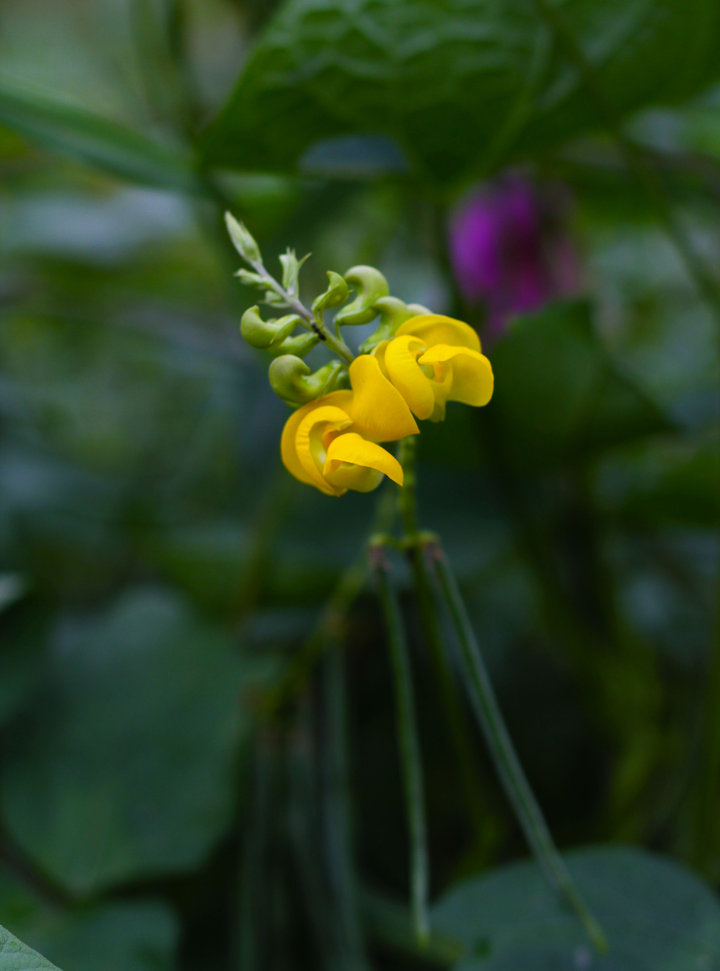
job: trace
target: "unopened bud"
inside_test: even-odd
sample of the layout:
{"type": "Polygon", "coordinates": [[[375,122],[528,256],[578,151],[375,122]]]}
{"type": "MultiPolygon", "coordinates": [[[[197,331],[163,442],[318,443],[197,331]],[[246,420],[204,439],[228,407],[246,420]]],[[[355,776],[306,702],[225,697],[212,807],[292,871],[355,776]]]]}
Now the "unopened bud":
{"type": "Polygon", "coordinates": [[[344,277],[346,282],[357,291],[357,297],[335,316],[336,324],[345,325],[356,325],[370,322],[378,315],[375,306],[376,301],[389,295],[388,283],[382,273],[372,266],[358,265],[347,271],[344,277]]]}
{"type": "Polygon", "coordinates": [[[338,306],[345,302],[349,294],[349,288],[344,278],[339,274],[333,271],[327,271],[327,275],[329,283],[328,288],[313,301],[312,306],[312,311],[319,323],[322,322],[322,313],[326,309],[338,306]]]}
{"type": "Polygon", "coordinates": [[[296,355],[284,354],[271,362],[269,369],[269,382],[275,393],[291,406],[297,406],[311,401],[336,388],[344,377],[345,368],[340,361],[332,361],[312,373],[309,366],[296,355]]]}
{"type": "Polygon", "coordinates": [[[380,322],[376,331],[361,344],[358,350],[362,353],[367,353],[384,340],[388,340],[393,337],[401,324],[415,315],[411,308],[398,298],[387,296],[377,300],[375,304],[376,311],[379,312],[380,322]]]}
{"type": "Polygon", "coordinates": [[[249,263],[262,263],[262,257],[258,246],[254,238],[243,224],[237,220],[229,212],[225,212],[225,219],[226,225],[233,244],[240,255],[249,263]]]}
{"type": "Polygon", "coordinates": [[[295,328],[300,322],[300,318],[296,315],[289,315],[273,320],[263,321],[257,305],[250,308],[242,315],[240,328],[242,335],[246,342],[255,348],[266,349],[278,344],[290,336],[295,328]]]}

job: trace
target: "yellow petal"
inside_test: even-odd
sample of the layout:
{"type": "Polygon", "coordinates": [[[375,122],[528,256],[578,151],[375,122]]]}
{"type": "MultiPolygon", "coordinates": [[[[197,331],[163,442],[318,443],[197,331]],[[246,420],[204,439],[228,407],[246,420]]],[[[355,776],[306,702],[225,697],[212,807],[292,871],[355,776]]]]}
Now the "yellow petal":
{"type": "Polygon", "coordinates": [[[295,441],[295,449],[302,468],[313,484],[323,491],[335,494],[335,490],[326,480],[321,472],[326,460],[326,453],[324,438],[328,427],[339,430],[351,424],[351,419],[343,409],[328,404],[317,408],[307,414],[298,425],[295,441]]]}
{"type": "Polygon", "coordinates": [[[376,358],[370,355],[361,355],[350,364],[349,373],[352,390],[352,400],[346,407],[360,433],[376,441],[392,441],[420,432],[404,398],[383,373],[376,358]]]}
{"type": "Polygon", "coordinates": [[[379,486],[383,480],[383,475],[378,471],[353,465],[341,464],[329,477],[337,490],[337,495],[341,495],[350,490],[361,492],[370,492],[379,486]]]}
{"type": "Polygon", "coordinates": [[[281,440],[281,455],[283,463],[289,472],[302,482],[313,485],[330,494],[335,494],[322,477],[316,463],[312,462],[308,465],[307,460],[309,452],[309,430],[302,424],[315,412],[314,424],[318,410],[329,406],[341,413],[343,423],[350,423],[345,407],[353,394],[345,389],[330,394],[307,404],[295,411],[289,418],[284,427],[281,440]],[[298,431],[303,425],[303,441],[308,447],[304,462],[298,451],[298,431]]]}
{"type": "Polygon", "coordinates": [[[417,357],[425,348],[418,338],[412,335],[403,335],[392,339],[384,349],[384,365],[390,380],[406,402],[412,412],[420,419],[427,419],[433,412],[435,397],[431,382],[419,366],[417,357]]]}
{"type": "Polygon", "coordinates": [[[439,344],[428,349],[418,360],[424,365],[448,365],[452,370],[452,382],[446,400],[456,401],[476,406],[486,405],[492,396],[494,380],[491,364],[487,357],[476,351],[470,349],[439,344]]]}
{"type": "Polygon", "coordinates": [[[352,489],[359,491],[369,491],[379,483],[380,479],[377,475],[368,475],[368,471],[387,476],[399,485],[403,484],[403,469],[397,459],[379,445],[366,439],[354,432],[345,432],[337,436],[329,445],[323,470],[323,474],[331,485],[337,488],[352,489]]]}
{"type": "Polygon", "coordinates": [[[427,348],[439,344],[446,344],[456,346],[463,346],[477,351],[481,350],[480,340],[475,330],[465,323],[442,315],[429,314],[416,316],[404,322],[396,332],[396,336],[413,334],[418,337],[427,348]]]}

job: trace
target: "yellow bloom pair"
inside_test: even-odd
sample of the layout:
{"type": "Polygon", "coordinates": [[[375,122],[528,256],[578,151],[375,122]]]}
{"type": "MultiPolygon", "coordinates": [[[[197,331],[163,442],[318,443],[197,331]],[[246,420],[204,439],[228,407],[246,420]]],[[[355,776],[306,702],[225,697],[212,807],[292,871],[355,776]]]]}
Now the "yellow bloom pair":
{"type": "Polygon", "coordinates": [[[493,392],[493,376],[490,362],[482,353],[479,339],[475,331],[465,323],[438,315],[423,315],[411,318],[400,326],[392,339],[381,342],[372,353],[358,356],[349,367],[351,390],[336,391],[301,407],[289,419],[283,431],[281,449],[284,465],[296,478],[328,494],[340,496],[349,489],[366,492],[376,488],[385,474],[400,486],[403,481],[403,471],[398,461],[377,443],[394,441],[419,432],[415,418],[437,421],[444,418],[446,402],[457,401],[477,406],[488,404],[493,392]]]}

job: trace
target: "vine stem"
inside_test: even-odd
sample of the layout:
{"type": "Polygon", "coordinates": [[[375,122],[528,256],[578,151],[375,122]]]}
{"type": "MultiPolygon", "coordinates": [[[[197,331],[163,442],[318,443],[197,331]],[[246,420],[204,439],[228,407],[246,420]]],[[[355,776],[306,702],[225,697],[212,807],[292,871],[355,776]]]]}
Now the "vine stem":
{"type": "Polygon", "coordinates": [[[403,621],[397,597],[390,581],[385,547],[379,538],[370,545],[369,553],[384,617],[394,677],[398,736],[410,838],[410,876],[413,922],[418,944],[425,949],[429,941],[428,904],[428,872],[427,833],[425,815],[422,771],[409,658],[403,621]]]}
{"type": "Polygon", "coordinates": [[[531,848],[552,885],[560,892],[578,917],[597,951],[604,954],[608,949],[604,933],[582,899],[553,841],[548,827],[523,770],[501,713],[460,592],[438,538],[418,530],[416,504],[415,446],[414,439],[402,439],[400,453],[405,478],[398,501],[405,534],[404,544],[410,548],[414,547],[425,563],[425,553],[429,554],[434,574],[439,580],[439,591],[448,609],[459,646],[466,677],[465,685],[504,788],[531,848]]]}
{"type": "Polygon", "coordinates": [[[276,294],[283,300],[287,307],[296,313],[301,319],[305,328],[314,333],[331,349],[348,364],[352,363],[355,356],[352,351],[340,336],[332,334],[323,324],[318,322],[310,310],[295,296],[285,289],[282,285],[266,268],[263,263],[251,260],[247,260],[254,270],[265,279],[276,294]]]}
{"type": "Polygon", "coordinates": [[[423,634],[446,719],[449,739],[454,749],[465,797],[468,816],[478,840],[482,839],[486,828],[482,810],[483,802],[481,786],[472,750],[465,711],[454,683],[451,660],[446,657],[443,644],[442,623],[433,589],[432,576],[428,568],[418,537],[415,459],[416,443],[415,437],[406,437],[400,443],[400,460],[404,470],[404,484],[399,493],[399,507],[404,533],[403,542],[409,562],[417,606],[420,616],[423,634]]]}
{"type": "Polygon", "coordinates": [[[323,774],[325,842],[331,890],[336,909],[334,913],[336,920],[335,934],[338,949],[337,960],[342,966],[357,971],[369,971],[365,957],[357,896],[357,885],[353,843],[348,733],[348,707],[346,687],[345,656],[340,643],[325,658],[326,743],[323,774]]]}
{"type": "Polygon", "coordinates": [[[459,643],[467,677],[470,697],[507,795],[513,807],[530,846],[548,877],[578,916],[595,948],[601,953],[607,952],[607,942],[604,933],[582,899],[552,839],[550,832],[524,772],[505,724],[466,609],[456,581],[438,540],[424,544],[435,570],[443,597],[448,607],[454,629],[459,643]]]}
{"type": "MultiPolygon", "coordinates": [[[[368,577],[368,564],[364,546],[361,555],[345,569],[338,579],[315,626],[293,657],[279,681],[260,702],[258,713],[263,721],[276,721],[280,718],[283,707],[302,694],[316,665],[324,655],[346,636],[347,628],[347,613],[365,588],[368,577]]],[[[370,530],[370,535],[387,533],[393,526],[395,515],[394,495],[388,490],[384,490],[378,498],[370,530]]]]}

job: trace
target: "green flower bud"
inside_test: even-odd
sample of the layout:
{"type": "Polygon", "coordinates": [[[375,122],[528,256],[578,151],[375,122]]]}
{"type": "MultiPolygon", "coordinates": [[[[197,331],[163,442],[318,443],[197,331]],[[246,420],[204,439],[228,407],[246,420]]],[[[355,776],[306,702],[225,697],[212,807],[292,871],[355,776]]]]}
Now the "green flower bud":
{"type": "Polygon", "coordinates": [[[375,309],[379,312],[380,322],[377,330],[360,345],[359,349],[360,353],[367,353],[382,341],[392,338],[400,325],[405,321],[416,315],[411,309],[411,307],[395,297],[387,296],[376,300],[375,309]]]}
{"type": "Polygon", "coordinates": [[[422,305],[413,303],[407,305],[407,309],[411,312],[411,316],[428,315],[434,313],[432,311],[422,305]]]}
{"type": "Polygon", "coordinates": [[[293,337],[288,337],[276,344],[272,344],[267,350],[274,356],[282,354],[290,354],[302,358],[306,356],[319,342],[319,338],[315,333],[305,332],[293,337]]]}
{"type": "Polygon", "coordinates": [[[298,292],[298,283],[299,271],[303,264],[308,259],[310,254],[308,254],[300,260],[298,260],[293,250],[288,249],[285,254],[280,255],[279,259],[282,266],[282,285],[285,290],[293,296],[297,296],[298,292]]]}
{"type": "Polygon", "coordinates": [[[228,212],[225,212],[225,219],[226,225],[233,244],[240,255],[249,263],[262,263],[262,257],[258,246],[254,238],[243,224],[237,220],[228,212]]]}
{"type": "Polygon", "coordinates": [[[266,321],[262,319],[257,305],[250,308],[242,315],[240,328],[242,336],[248,344],[256,348],[265,349],[278,344],[291,335],[293,331],[300,322],[300,318],[296,315],[289,315],[273,320],[266,321]]]}
{"type": "Polygon", "coordinates": [[[389,295],[389,286],[383,274],[372,266],[358,265],[347,271],[344,277],[347,283],[354,288],[358,295],[355,299],[336,315],[335,322],[339,325],[352,325],[368,323],[374,319],[377,315],[375,308],[376,301],[389,295]]]}
{"type": "Polygon", "coordinates": [[[332,361],[312,373],[309,366],[301,359],[291,354],[284,354],[272,361],[269,370],[269,382],[274,392],[288,404],[295,407],[313,400],[337,388],[344,378],[346,371],[345,367],[340,361],[332,361]]]}
{"type": "Polygon", "coordinates": [[[238,269],[234,275],[236,276],[246,285],[264,289],[268,289],[268,281],[261,275],[257,273],[243,269],[238,269]]]}
{"type": "Polygon", "coordinates": [[[338,306],[345,302],[349,294],[349,288],[344,278],[339,274],[333,271],[327,271],[329,287],[312,302],[312,311],[319,323],[321,323],[323,311],[328,308],[338,306]]]}

